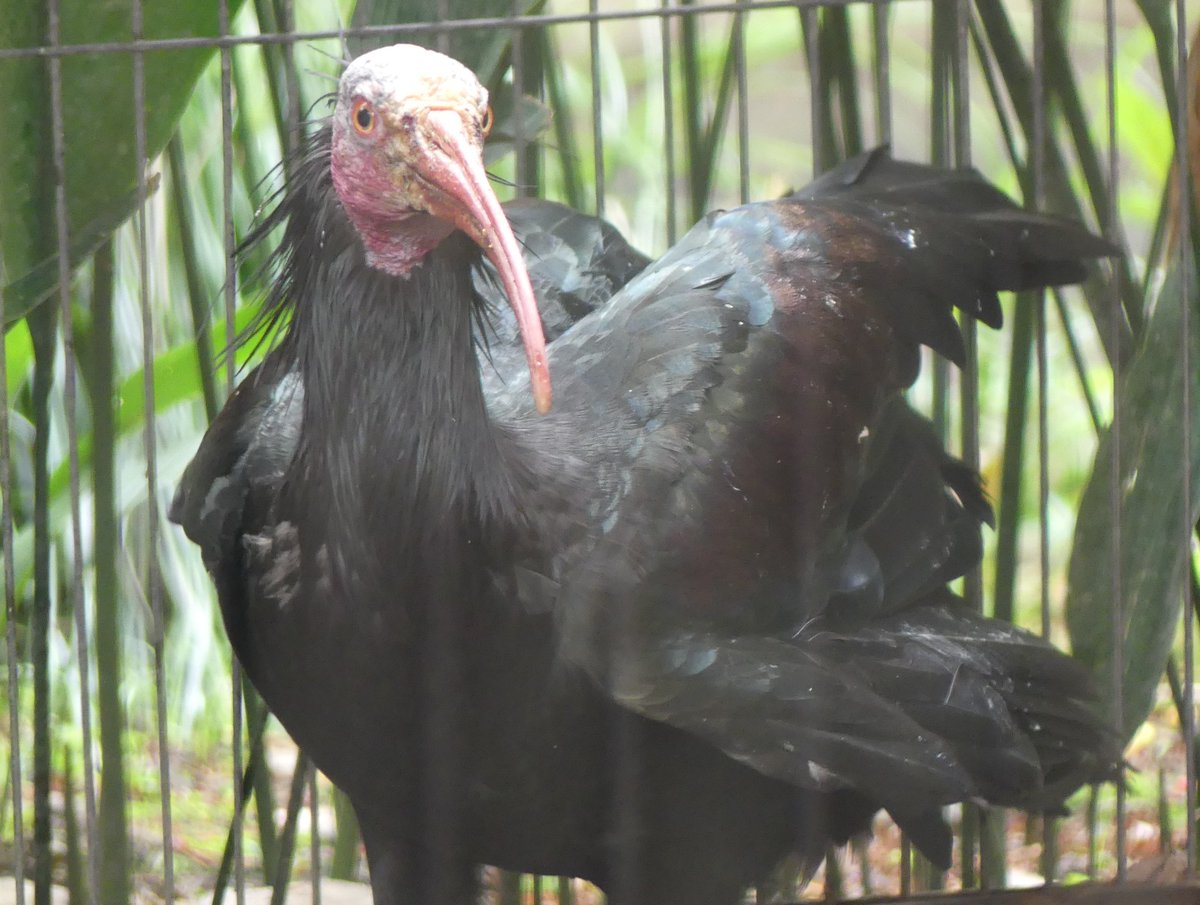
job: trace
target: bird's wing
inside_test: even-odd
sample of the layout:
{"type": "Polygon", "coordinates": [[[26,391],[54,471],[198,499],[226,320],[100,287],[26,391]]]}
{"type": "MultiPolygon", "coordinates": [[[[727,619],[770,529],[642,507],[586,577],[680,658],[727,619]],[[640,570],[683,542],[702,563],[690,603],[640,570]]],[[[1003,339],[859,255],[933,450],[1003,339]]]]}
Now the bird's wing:
{"type": "Polygon", "coordinates": [[[279,350],[273,351],[266,360],[246,376],[207,431],[196,455],[185,469],[168,514],[199,547],[209,570],[235,555],[242,531],[244,510],[252,495],[268,500],[274,496],[294,456],[301,428],[304,388],[298,372],[290,368],[279,350]]]}
{"type": "MultiPolygon", "coordinates": [[[[896,657],[913,665],[889,686],[863,665],[830,655],[813,638],[908,618],[980,557],[979,522],[991,517],[975,475],[944,452],[929,426],[898,395],[915,377],[922,343],[960,360],[963,346],[952,309],[999,324],[998,291],[1082,279],[1084,258],[1107,254],[1110,248],[1075,224],[1018,210],[976,174],[894,164],[878,154],[845,165],[823,191],[711,215],[602,309],[570,329],[549,349],[557,411],[543,419],[521,417],[516,394],[492,400],[524,443],[541,452],[535,470],[546,491],[530,500],[550,553],[540,567],[548,580],[530,592],[551,596],[560,621],[562,657],[583,666],[627,707],[698,733],[763,771],[795,781],[869,789],[896,811],[978,795],[1002,796],[964,765],[967,755],[927,726],[930,694],[960,695],[1012,743],[995,751],[1003,767],[1036,761],[1035,749],[986,678],[977,689],[967,678],[982,669],[970,644],[959,659],[921,658],[902,644],[896,657]]],[[[976,635],[992,632],[991,623],[967,624],[976,635]]]]}
{"type": "MultiPolygon", "coordinates": [[[[538,304],[546,340],[553,341],[577,321],[594,311],[648,265],[650,259],[632,247],[610,223],[554,202],[526,199],[505,203],[504,208],[522,248],[523,255],[538,304]]],[[[493,263],[481,255],[473,277],[476,288],[486,303],[486,316],[477,333],[484,381],[512,382],[526,371],[526,362],[515,316],[503,294],[493,263]]]]}
{"type": "Polygon", "coordinates": [[[199,547],[206,566],[215,579],[227,631],[235,650],[241,650],[245,632],[241,582],[237,574],[242,560],[247,511],[254,512],[258,521],[269,520],[277,494],[294,456],[301,430],[304,389],[302,379],[277,348],[243,380],[208,429],[195,456],[184,471],[168,514],[199,547]]]}

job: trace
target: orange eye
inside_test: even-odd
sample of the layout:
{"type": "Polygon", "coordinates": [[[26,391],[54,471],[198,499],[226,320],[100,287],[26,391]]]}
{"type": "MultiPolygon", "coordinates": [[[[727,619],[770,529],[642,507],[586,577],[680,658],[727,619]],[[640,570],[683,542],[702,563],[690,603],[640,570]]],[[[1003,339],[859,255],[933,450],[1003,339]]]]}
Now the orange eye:
{"type": "Polygon", "coordinates": [[[489,134],[494,123],[494,114],[491,106],[489,105],[486,109],[481,125],[482,132],[485,137],[489,134]]]}
{"type": "Polygon", "coordinates": [[[355,130],[362,135],[368,135],[374,130],[376,122],[376,115],[370,102],[360,99],[353,105],[352,120],[355,130]]]}

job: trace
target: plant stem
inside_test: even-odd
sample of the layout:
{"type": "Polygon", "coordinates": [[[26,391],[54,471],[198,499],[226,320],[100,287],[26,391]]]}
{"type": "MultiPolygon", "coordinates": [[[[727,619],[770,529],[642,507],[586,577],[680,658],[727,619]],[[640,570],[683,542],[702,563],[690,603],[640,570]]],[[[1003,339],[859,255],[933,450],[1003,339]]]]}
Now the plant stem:
{"type": "MultiPolygon", "coordinates": [[[[1031,140],[1033,129],[1032,75],[1004,6],[994,0],[978,0],[976,7],[988,44],[1027,140],[1031,140]]],[[[1127,361],[1134,347],[1134,335],[1124,317],[1117,326],[1117,340],[1113,343],[1114,330],[1109,326],[1113,316],[1108,303],[1109,295],[1104,283],[1091,276],[1084,284],[1085,296],[1110,363],[1127,361]]],[[[1084,220],[1082,208],[1070,184],[1062,151],[1051,135],[1045,145],[1045,197],[1049,208],[1079,220],[1084,220]]],[[[1132,280],[1126,259],[1122,257],[1115,262],[1125,311],[1141,310],[1140,288],[1132,280]]]]}
{"type": "MultiPolygon", "coordinates": [[[[701,97],[698,22],[699,16],[683,16],[680,20],[681,44],[681,63],[684,86],[684,135],[687,154],[691,209],[690,216],[692,221],[700,219],[703,215],[707,199],[705,180],[700,166],[703,126],[703,101],[701,97]]],[[[684,0],[684,5],[691,5],[694,0],[684,0]]]]}
{"type": "Polygon", "coordinates": [[[550,64],[545,67],[545,84],[548,103],[551,109],[557,155],[560,161],[564,195],[567,205],[577,210],[582,210],[584,205],[581,176],[579,172],[580,163],[570,105],[563,89],[561,67],[557,61],[561,58],[556,50],[552,32],[546,28],[538,32],[539,39],[543,42],[542,55],[550,64]]]}
{"type": "MultiPolygon", "coordinates": [[[[274,864],[274,870],[269,878],[273,889],[269,905],[284,905],[286,893],[290,878],[296,840],[298,818],[303,799],[304,788],[309,772],[309,761],[302,751],[298,753],[290,789],[286,812],[286,816],[278,848],[277,856],[268,863],[264,855],[264,873],[268,870],[267,863],[274,864]]],[[[312,832],[317,831],[315,821],[312,832]]],[[[259,771],[265,775],[267,770],[259,771]]]]}
{"type": "Polygon", "coordinates": [[[83,855],[80,838],[81,834],[76,809],[75,781],[73,776],[71,755],[69,748],[64,751],[63,780],[63,797],[66,861],[66,883],[70,905],[83,905],[87,901],[83,855]]]}
{"type": "Polygon", "coordinates": [[[94,500],[94,536],[95,642],[99,728],[102,767],[98,816],[100,875],[100,900],[108,904],[129,901],[129,851],[126,806],[128,798],[124,773],[123,720],[120,698],[121,674],[117,563],[119,533],[115,492],[115,449],[116,437],[114,404],[113,319],[114,261],[111,239],[104,242],[95,255],[91,340],[87,373],[93,424],[93,454],[91,459],[94,500]]]}
{"type": "Polygon", "coordinates": [[[274,821],[274,802],[270,772],[266,767],[264,743],[266,723],[270,713],[256,691],[248,683],[243,686],[244,708],[252,746],[250,758],[264,767],[254,772],[252,783],[259,832],[260,850],[265,880],[270,883],[271,877],[269,872],[278,859],[279,847],[274,821]]]}
{"type": "Polygon", "coordinates": [[[1017,297],[1014,309],[1008,387],[1003,461],[998,512],[993,616],[1012,623],[1014,614],[1015,582],[1017,571],[1017,546],[1020,521],[1020,504],[1028,407],[1028,386],[1037,299],[1034,293],[1021,293],[1017,297]]]}
{"type": "Polygon", "coordinates": [[[50,490],[48,460],[50,423],[48,402],[54,376],[58,307],[45,303],[29,313],[27,319],[34,350],[34,369],[32,385],[32,422],[35,426],[33,466],[34,479],[33,528],[34,535],[33,600],[30,647],[33,675],[34,712],[33,778],[34,814],[33,854],[34,858],[35,905],[50,905],[52,859],[51,842],[52,834],[50,800],[52,745],[50,717],[49,636],[51,609],[51,591],[49,503],[50,490]]]}
{"type": "Polygon", "coordinates": [[[176,133],[168,143],[172,205],[178,225],[180,246],[196,348],[202,393],[207,417],[210,422],[215,418],[219,410],[217,399],[215,375],[216,370],[210,337],[211,319],[210,310],[205,303],[206,295],[197,260],[195,223],[192,212],[184,155],[180,137],[176,133]]]}
{"type": "Polygon", "coordinates": [[[357,866],[359,831],[356,815],[348,797],[339,789],[335,788],[332,795],[336,827],[332,863],[330,869],[330,876],[336,879],[351,880],[355,878],[355,871],[357,866]]]}
{"type": "MultiPolygon", "coordinates": [[[[841,108],[842,156],[847,158],[863,151],[863,141],[856,76],[857,69],[853,43],[850,34],[847,8],[841,7],[832,7],[824,10],[821,28],[821,49],[824,56],[823,70],[830,73],[829,87],[836,87],[841,108]]],[[[827,103],[827,110],[833,106],[827,103]]]]}

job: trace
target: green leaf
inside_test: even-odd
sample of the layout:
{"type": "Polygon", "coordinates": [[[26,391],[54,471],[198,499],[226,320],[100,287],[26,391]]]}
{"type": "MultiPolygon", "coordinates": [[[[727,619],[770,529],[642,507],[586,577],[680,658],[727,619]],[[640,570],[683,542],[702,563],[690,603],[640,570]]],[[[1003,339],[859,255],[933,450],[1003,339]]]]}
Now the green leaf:
{"type": "MultiPolygon", "coordinates": [[[[188,341],[157,355],[153,365],[155,413],[162,413],[176,404],[201,399],[201,379],[196,341],[188,341]]],[[[118,439],[143,428],[145,411],[144,369],[138,369],[125,378],[117,392],[117,418],[116,431],[118,439]]],[[[266,346],[261,329],[236,347],[235,362],[239,368],[253,362],[266,346]]],[[[57,500],[69,492],[69,462],[64,461],[53,472],[50,484],[52,499],[57,500]]],[[[247,305],[238,310],[235,320],[235,330],[239,335],[254,324],[259,311],[259,305],[247,305]]],[[[222,354],[225,320],[213,322],[207,338],[215,355],[222,354]]],[[[79,458],[81,471],[90,465],[92,450],[92,435],[88,433],[79,439],[79,458]]]]}
{"type": "Polygon", "coordinates": [[[4,334],[5,350],[5,376],[9,406],[13,405],[15,398],[30,376],[33,362],[33,351],[32,340],[27,326],[23,322],[14,326],[4,334]]]}
{"type": "MultiPolygon", "coordinates": [[[[5,326],[23,317],[52,293],[58,282],[58,260],[55,254],[37,261],[23,276],[14,280],[5,287],[5,326]]],[[[69,237],[69,259],[74,262],[80,261],[91,255],[114,230],[121,225],[134,210],[137,194],[136,189],[116,199],[97,214],[96,218],[69,237]]],[[[147,183],[147,191],[150,195],[157,189],[159,180],[157,174],[147,183]]]]}
{"type": "Polygon", "coordinates": [[[1137,4],[1154,38],[1161,82],[1164,89],[1164,98],[1170,123],[1177,123],[1179,119],[1177,114],[1178,102],[1174,88],[1175,84],[1175,29],[1172,14],[1172,4],[1163,0],[1137,0],[1137,4]]]}
{"type": "MultiPolygon", "coordinates": [[[[361,46],[354,46],[355,54],[361,53],[368,49],[399,41],[418,44],[445,52],[475,71],[487,82],[488,68],[496,65],[498,44],[508,45],[513,33],[511,29],[479,28],[454,30],[440,35],[435,32],[416,32],[409,34],[379,36],[362,39],[361,46]]],[[[352,19],[352,27],[430,22],[433,7],[428,0],[358,0],[352,19]]],[[[514,9],[513,0],[446,0],[446,20],[489,18],[513,15],[514,9]]]]}
{"type": "Polygon", "coordinates": [[[1075,655],[1091,667],[1103,689],[1112,684],[1113,532],[1116,523],[1121,531],[1118,598],[1123,606],[1121,637],[1124,671],[1122,681],[1126,738],[1130,737],[1150,711],[1178,626],[1183,583],[1187,576],[1189,532],[1200,511],[1200,481],[1192,480],[1188,510],[1184,510],[1185,466],[1183,459],[1185,425],[1190,432],[1191,474],[1200,468],[1200,322],[1196,309],[1196,279],[1191,280],[1190,368],[1190,418],[1184,418],[1183,307],[1179,266],[1169,272],[1144,338],[1119,383],[1120,451],[1118,462],[1119,513],[1114,513],[1110,497],[1111,466],[1114,444],[1111,429],[1103,434],[1078,516],[1068,577],[1067,620],[1075,655]]]}
{"type": "MultiPolygon", "coordinates": [[[[133,54],[117,53],[64,55],[61,66],[68,232],[72,265],[84,260],[133,210],[137,200],[133,54]]],[[[57,281],[50,98],[47,60],[32,57],[0,60],[0,119],[4,124],[4,141],[0,142],[0,252],[9,284],[5,288],[6,320],[20,316],[49,295],[57,281]]],[[[212,50],[199,48],[144,53],[145,125],[148,157],[160,154],[212,50]]],[[[60,7],[62,44],[132,40],[131,0],[62,0],[60,7]]],[[[144,38],[153,39],[208,36],[218,34],[217,0],[143,0],[144,38]]],[[[0,7],[0,47],[29,47],[45,43],[43,4],[13,3],[0,7]]],[[[242,0],[232,0],[229,10],[234,13],[242,0]]]]}

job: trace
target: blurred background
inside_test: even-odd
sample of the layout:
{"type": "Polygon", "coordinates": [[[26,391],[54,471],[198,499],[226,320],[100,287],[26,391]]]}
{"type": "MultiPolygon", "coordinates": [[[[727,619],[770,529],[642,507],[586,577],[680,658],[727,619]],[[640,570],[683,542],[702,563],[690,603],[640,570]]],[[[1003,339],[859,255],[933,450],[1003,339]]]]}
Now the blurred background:
{"type": "MultiPolygon", "coordinates": [[[[606,217],[638,248],[657,257],[706,210],[781,195],[848,155],[887,142],[901,158],[974,166],[1023,203],[1077,217],[1124,248],[1125,257],[1097,268],[1083,288],[1009,299],[1005,330],[978,332],[965,372],[930,361],[912,394],[956,452],[978,464],[998,511],[983,567],[962,590],[987,611],[1047,634],[1093,668],[1129,741],[1127,789],[1082,789],[1061,821],[955,808],[956,868],[944,876],[923,863],[881,817],[874,841],[841,853],[802,890],[785,875],[762,901],[1106,879],[1193,880],[1195,868],[1194,618],[1200,340],[1192,185],[1200,179],[1200,125],[1187,46],[1200,14],[1196,0],[895,0],[891,2],[620,0],[49,0],[0,6],[0,305],[4,326],[0,463],[7,719],[0,730],[7,765],[0,802],[0,875],[30,880],[28,901],[89,902],[209,901],[235,886],[292,886],[309,898],[367,894],[337,883],[366,878],[351,812],[234,676],[213,590],[196,550],[164,516],[182,468],[258,343],[225,351],[261,305],[263,251],[233,255],[284,175],[281,159],[325,114],[344,61],[377,44],[411,40],[453,53],[489,84],[498,118],[488,162],[503,197],[549,197],[606,217]]],[[[580,882],[487,873],[490,895],[505,903],[598,898],[580,882]]],[[[0,879],[0,903],[24,889],[0,879]]]]}

